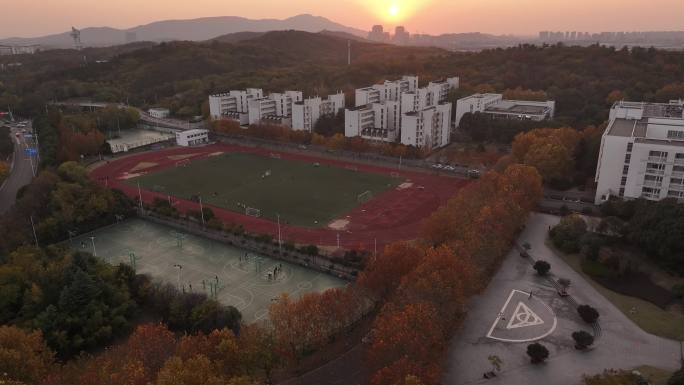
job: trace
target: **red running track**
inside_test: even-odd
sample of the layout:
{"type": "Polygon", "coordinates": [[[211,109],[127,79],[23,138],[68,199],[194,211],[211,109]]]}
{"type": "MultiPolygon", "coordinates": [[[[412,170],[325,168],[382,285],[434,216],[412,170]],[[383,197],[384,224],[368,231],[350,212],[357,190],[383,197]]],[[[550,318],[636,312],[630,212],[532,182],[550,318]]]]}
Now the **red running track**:
{"type": "MultiPolygon", "coordinates": [[[[467,184],[467,180],[412,171],[401,171],[400,176],[403,180],[412,183],[412,187],[404,189],[391,189],[349,212],[344,218],[350,221],[345,230],[335,230],[328,228],[305,228],[287,225],[281,225],[282,239],[300,244],[315,244],[321,246],[336,246],[339,233],[341,246],[348,249],[360,249],[373,250],[375,241],[379,247],[396,241],[416,239],[419,235],[422,223],[434,211],[467,184]]],[[[119,189],[131,197],[138,197],[138,188],[125,182],[129,174],[151,173],[167,168],[175,166],[179,156],[191,156],[186,159],[201,159],[218,152],[236,152],[251,153],[266,156],[277,152],[284,159],[291,159],[343,167],[350,166],[366,172],[390,174],[398,170],[390,168],[294,153],[251,147],[223,144],[214,144],[205,147],[193,148],[175,148],[138,154],[112,161],[95,168],[89,175],[100,184],[119,189]],[[130,171],[143,162],[154,163],[154,166],[135,171],[130,171]]],[[[277,224],[269,220],[247,216],[222,208],[207,205],[225,223],[242,224],[248,232],[255,233],[270,234],[277,238],[277,224]]],[[[173,197],[176,208],[183,212],[200,209],[198,203],[173,197]]],[[[151,203],[155,197],[167,199],[166,195],[143,189],[141,193],[144,202],[151,203]]]]}

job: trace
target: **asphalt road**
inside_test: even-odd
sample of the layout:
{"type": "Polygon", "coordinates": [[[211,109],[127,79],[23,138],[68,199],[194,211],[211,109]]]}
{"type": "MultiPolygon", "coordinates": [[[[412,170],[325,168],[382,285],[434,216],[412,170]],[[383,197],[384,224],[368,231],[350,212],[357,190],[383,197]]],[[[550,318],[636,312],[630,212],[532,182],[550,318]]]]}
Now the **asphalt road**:
{"type": "MultiPolygon", "coordinates": [[[[519,243],[528,242],[532,245],[531,254],[534,258],[549,261],[554,278],[563,277],[571,280],[570,293],[578,303],[590,304],[600,312],[601,335],[592,350],[580,353],[574,349],[571,333],[577,330],[592,330],[579,319],[573,306],[556,294],[555,289],[535,274],[528,260],[519,256],[516,250],[511,251],[485,291],[471,302],[465,324],[452,340],[443,383],[447,385],[482,384],[519,385],[539,384],[572,385],[581,384],[581,374],[597,374],[608,368],[630,369],[642,365],[649,365],[675,371],[680,365],[680,343],[646,333],[631,321],[560,258],[545,244],[548,228],[558,223],[559,217],[533,213],[519,239],[519,243]],[[516,311],[514,304],[523,302],[542,319],[543,325],[519,327],[507,327],[505,322],[497,322],[499,313],[509,321],[512,316],[503,309],[510,301],[510,311],[516,311]],[[525,351],[530,338],[536,336],[550,351],[549,361],[542,365],[531,365],[525,351]],[[549,315],[530,303],[528,297],[510,299],[510,293],[517,290],[529,293],[531,289],[535,298],[545,302],[554,314],[549,315]],[[503,361],[502,370],[495,379],[483,379],[483,373],[492,370],[487,357],[493,354],[498,355],[503,361]]],[[[525,318],[534,321],[536,317],[525,318]]]]}
{"type": "MultiPolygon", "coordinates": [[[[13,127],[11,133],[14,143],[14,165],[9,177],[0,188],[0,214],[4,214],[15,202],[17,192],[21,187],[30,183],[33,176],[30,159],[25,155],[25,148],[28,146],[23,137],[19,138],[14,135],[21,130],[13,127]]],[[[30,131],[31,128],[26,129],[30,131]]]]}

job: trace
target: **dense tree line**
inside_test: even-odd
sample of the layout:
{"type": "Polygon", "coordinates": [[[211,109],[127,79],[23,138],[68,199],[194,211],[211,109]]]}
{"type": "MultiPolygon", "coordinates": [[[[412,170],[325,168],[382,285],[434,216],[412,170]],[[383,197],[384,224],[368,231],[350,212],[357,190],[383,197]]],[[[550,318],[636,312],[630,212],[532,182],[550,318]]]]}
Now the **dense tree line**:
{"type": "Polygon", "coordinates": [[[605,217],[600,225],[599,230],[613,237],[617,237],[623,242],[637,246],[658,265],[665,269],[676,273],[680,275],[684,274],[684,220],[684,206],[673,199],[667,199],[656,202],[643,199],[636,199],[627,201],[611,200],[601,205],[601,210],[605,217]]]}
{"type": "Polygon", "coordinates": [[[66,162],[55,170],[48,169],[40,173],[32,183],[20,189],[14,207],[0,219],[0,231],[3,235],[0,239],[0,251],[8,253],[20,246],[35,243],[31,220],[34,223],[37,241],[42,247],[68,238],[68,231],[83,233],[114,222],[117,215],[132,216],[136,205],[120,191],[105,189],[89,179],[86,169],[74,162],[66,162]]]}
{"type": "Polygon", "coordinates": [[[422,240],[418,244],[399,243],[388,246],[383,254],[372,260],[359,278],[359,285],[367,289],[378,302],[380,310],[374,324],[371,343],[369,347],[367,364],[374,373],[371,383],[377,385],[403,384],[418,380],[423,384],[439,384],[441,377],[441,364],[451,333],[464,318],[466,300],[485,286],[488,278],[510,248],[515,236],[524,224],[528,214],[542,196],[541,178],[534,167],[511,165],[502,173],[492,171],[476,182],[463,189],[442,208],[435,212],[425,225],[422,240]]]}
{"type": "MultiPolygon", "coordinates": [[[[386,46],[359,42],[352,45],[352,66],[346,66],[346,40],[330,36],[291,31],[264,34],[254,39],[231,43],[212,43],[172,42],[152,46],[142,45],[136,50],[112,47],[108,55],[108,63],[83,64],[83,53],[68,50],[44,52],[24,58],[24,66],[0,74],[0,105],[11,105],[20,114],[35,116],[44,108],[45,101],[84,97],[113,102],[128,102],[141,107],[164,105],[178,115],[191,116],[207,112],[206,96],[211,93],[248,87],[259,87],[269,90],[300,89],[309,95],[325,95],[342,89],[350,93],[355,89],[388,78],[396,78],[406,74],[417,74],[425,81],[456,75],[461,77],[461,89],[453,97],[463,96],[475,92],[502,92],[509,98],[552,99],[556,101],[558,122],[574,127],[598,125],[606,121],[609,105],[616,100],[659,101],[681,98],[684,93],[684,53],[642,48],[620,49],[609,47],[527,46],[486,50],[475,53],[455,53],[432,48],[386,46]]],[[[93,56],[103,56],[103,51],[91,51],[93,56]]]]}
{"type": "Polygon", "coordinates": [[[14,140],[11,136],[10,128],[4,126],[0,126],[0,185],[4,181],[9,174],[11,158],[14,150],[14,140]]]}

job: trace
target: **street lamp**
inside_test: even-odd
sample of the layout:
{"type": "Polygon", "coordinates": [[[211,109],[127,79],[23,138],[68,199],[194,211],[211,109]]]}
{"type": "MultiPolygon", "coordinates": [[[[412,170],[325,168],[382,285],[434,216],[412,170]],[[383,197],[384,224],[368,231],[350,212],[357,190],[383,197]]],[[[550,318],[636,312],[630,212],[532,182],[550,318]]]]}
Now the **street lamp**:
{"type": "Polygon", "coordinates": [[[178,290],[180,290],[181,286],[181,275],[183,266],[179,264],[174,264],[173,267],[178,268],[178,290]]]}

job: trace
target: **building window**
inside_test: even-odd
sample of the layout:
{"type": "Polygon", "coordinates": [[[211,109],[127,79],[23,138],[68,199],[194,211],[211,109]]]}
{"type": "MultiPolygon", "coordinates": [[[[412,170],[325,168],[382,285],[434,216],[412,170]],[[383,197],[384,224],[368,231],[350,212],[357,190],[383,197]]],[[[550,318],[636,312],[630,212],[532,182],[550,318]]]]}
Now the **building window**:
{"type": "Polygon", "coordinates": [[[684,131],[676,130],[668,130],[667,137],[669,139],[684,139],[684,131]]]}
{"type": "Polygon", "coordinates": [[[629,169],[629,165],[624,165],[623,168],[623,175],[629,174],[628,173],[629,169]]]}
{"type": "Polygon", "coordinates": [[[621,180],[621,186],[625,186],[626,185],[627,177],[622,177],[621,180]]]}
{"type": "Polygon", "coordinates": [[[629,144],[628,142],[627,148],[627,152],[632,152],[633,147],[633,143],[631,141],[629,144]]]}
{"type": "Polygon", "coordinates": [[[630,163],[631,159],[631,154],[626,154],[625,159],[625,163],[630,163]]]}
{"type": "Polygon", "coordinates": [[[623,188],[620,188],[619,193],[619,197],[624,197],[625,190],[624,186],[623,188]]]}

